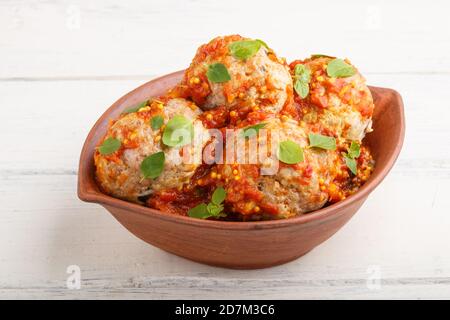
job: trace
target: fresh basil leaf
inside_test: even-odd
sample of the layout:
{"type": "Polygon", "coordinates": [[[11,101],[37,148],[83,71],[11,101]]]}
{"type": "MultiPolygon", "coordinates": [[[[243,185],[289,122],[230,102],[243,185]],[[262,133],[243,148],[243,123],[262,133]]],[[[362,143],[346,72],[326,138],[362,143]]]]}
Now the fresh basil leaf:
{"type": "Polygon", "coordinates": [[[344,155],[346,165],[351,171],[354,175],[357,175],[357,163],[355,159],[348,156],[349,155],[344,155]]]}
{"type": "Polygon", "coordinates": [[[160,129],[161,127],[164,123],[164,119],[161,115],[157,115],[153,117],[152,117],[150,122],[151,126],[151,127],[154,131],[160,129]]]}
{"type": "Polygon", "coordinates": [[[309,81],[311,72],[310,72],[309,68],[302,64],[298,64],[295,66],[294,73],[294,74],[296,78],[300,78],[303,81],[309,81]]]}
{"type": "Polygon", "coordinates": [[[98,151],[99,149],[100,154],[104,155],[108,155],[113,153],[118,150],[121,146],[121,141],[115,138],[110,137],[103,141],[103,142],[100,147],[99,145],[98,151]]]}
{"type": "Polygon", "coordinates": [[[260,39],[255,39],[255,41],[259,42],[261,45],[270,50],[269,46],[264,41],[260,39]]]}
{"type": "Polygon", "coordinates": [[[207,205],[203,203],[200,204],[188,210],[188,216],[189,216],[194,218],[205,219],[211,216],[207,208],[207,205]]]}
{"type": "Polygon", "coordinates": [[[261,48],[262,42],[257,40],[241,40],[243,41],[238,41],[234,42],[229,45],[229,49],[232,55],[236,58],[241,60],[245,60],[250,58],[254,56],[259,50],[261,48]]]}
{"type": "Polygon", "coordinates": [[[303,161],[304,160],[303,151],[301,147],[296,143],[290,140],[282,141],[279,145],[278,156],[279,160],[287,164],[295,164],[303,161]]]}
{"type": "Polygon", "coordinates": [[[209,66],[206,74],[208,79],[208,80],[214,83],[222,83],[231,80],[231,77],[225,65],[221,63],[215,63],[210,65],[209,66]]]}
{"type": "Polygon", "coordinates": [[[335,150],[336,148],[336,141],[334,137],[325,136],[320,134],[309,133],[309,144],[311,147],[315,147],[327,150],[335,150]]]}
{"type": "Polygon", "coordinates": [[[140,109],[146,106],[148,102],[148,100],[146,100],[144,101],[126,109],[126,110],[123,111],[123,114],[133,113],[138,111],[140,109]]]}
{"type": "Polygon", "coordinates": [[[305,65],[301,64],[297,64],[295,67],[294,72],[294,78],[295,80],[294,85],[294,89],[301,98],[306,98],[309,93],[309,84],[311,77],[311,73],[309,69],[305,65]]]}
{"type": "Polygon", "coordinates": [[[315,59],[324,57],[326,58],[330,58],[334,59],[335,57],[327,55],[321,54],[312,54],[311,57],[311,59],[315,59]]]}
{"type": "Polygon", "coordinates": [[[355,68],[352,66],[346,63],[344,60],[340,59],[335,59],[331,61],[330,61],[327,66],[327,73],[329,77],[338,78],[343,78],[353,76],[356,72],[355,68]]]}
{"type": "Polygon", "coordinates": [[[149,178],[154,179],[158,177],[163,171],[164,168],[165,156],[164,152],[161,151],[153,154],[145,158],[142,162],[140,168],[142,174],[143,174],[144,178],[149,178]]]}
{"type": "Polygon", "coordinates": [[[205,219],[211,217],[223,217],[227,215],[223,213],[224,207],[222,203],[225,199],[226,195],[226,191],[222,187],[218,187],[213,193],[212,198],[210,203],[206,204],[202,203],[193,208],[188,211],[188,216],[196,218],[205,219]]]}
{"type": "Polygon", "coordinates": [[[225,207],[221,204],[217,204],[210,202],[207,206],[207,210],[211,217],[212,216],[219,216],[222,212],[224,208],[225,207]]]}
{"type": "Polygon", "coordinates": [[[294,88],[298,95],[303,99],[307,97],[309,93],[309,84],[299,81],[301,80],[296,80],[294,84],[294,88]]]}
{"type": "Polygon", "coordinates": [[[226,196],[226,192],[223,187],[219,187],[217,188],[216,188],[212,195],[212,199],[211,200],[213,204],[219,205],[225,200],[226,196]]]}
{"type": "Polygon", "coordinates": [[[245,138],[249,138],[256,135],[259,131],[261,129],[265,127],[266,125],[266,123],[260,123],[244,128],[242,132],[242,137],[245,138]]]}
{"type": "Polygon", "coordinates": [[[357,163],[355,159],[359,157],[360,155],[360,146],[358,142],[352,141],[347,153],[343,153],[347,167],[351,170],[351,171],[355,176],[357,173],[357,163]]]}
{"type": "Polygon", "coordinates": [[[164,144],[171,147],[180,147],[190,143],[193,137],[193,127],[192,122],[183,116],[179,115],[175,115],[173,118],[168,121],[164,130],[162,138],[164,144]]]}
{"type": "Polygon", "coordinates": [[[348,156],[351,158],[358,158],[360,155],[360,146],[357,142],[353,141],[352,141],[350,146],[348,150],[348,156]]]}

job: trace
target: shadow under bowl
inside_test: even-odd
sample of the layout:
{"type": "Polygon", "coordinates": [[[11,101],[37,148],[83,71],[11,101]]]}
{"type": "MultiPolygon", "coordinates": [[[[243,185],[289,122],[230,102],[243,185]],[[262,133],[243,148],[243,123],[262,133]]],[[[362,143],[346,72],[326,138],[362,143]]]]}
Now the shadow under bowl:
{"type": "Polygon", "coordinates": [[[268,267],[282,264],[300,257],[336,233],[358,210],[370,194],[386,176],[396,161],[403,143],[405,128],[403,104],[400,95],[393,89],[370,87],[376,108],[373,117],[374,132],[367,135],[365,141],[370,147],[377,166],[368,181],[354,194],[342,201],[313,212],[292,219],[255,222],[232,222],[204,220],[170,214],[115,198],[101,192],[96,183],[94,173],[95,169],[93,158],[95,148],[107,129],[109,119],[116,119],[124,109],[154,96],[162,95],[181,80],[184,71],[179,71],[148,82],[122,97],[107,110],[94,125],[85,141],[80,158],[78,177],[78,195],[81,200],[100,204],[108,210],[123,226],[140,239],[159,248],[185,258],[210,265],[239,269],[252,269],[268,267]]]}

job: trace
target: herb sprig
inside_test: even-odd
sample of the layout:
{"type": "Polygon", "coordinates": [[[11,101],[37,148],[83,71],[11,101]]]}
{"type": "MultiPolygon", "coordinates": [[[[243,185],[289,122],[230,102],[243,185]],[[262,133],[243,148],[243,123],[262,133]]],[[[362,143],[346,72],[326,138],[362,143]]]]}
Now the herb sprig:
{"type": "Polygon", "coordinates": [[[296,164],[304,161],[303,149],[296,143],[290,140],[285,140],[287,141],[283,141],[279,144],[278,153],[278,159],[283,162],[287,164],[296,164]]]}
{"type": "Polygon", "coordinates": [[[231,80],[231,77],[225,65],[221,63],[214,63],[210,65],[209,64],[206,74],[209,81],[213,83],[222,83],[231,80]]]}
{"type": "Polygon", "coordinates": [[[160,115],[155,115],[157,116],[152,117],[150,121],[151,128],[155,131],[161,128],[164,123],[164,118],[160,115]]]}
{"type": "Polygon", "coordinates": [[[192,208],[188,211],[188,215],[193,218],[204,219],[211,217],[223,217],[227,215],[223,211],[224,208],[223,203],[226,197],[226,192],[221,186],[215,189],[212,195],[211,202],[207,203],[209,204],[202,203],[192,208]]]}
{"type": "Polygon", "coordinates": [[[238,59],[242,60],[246,60],[252,57],[258,52],[262,45],[267,47],[267,46],[263,41],[259,40],[241,40],[243,41],[238,41],[234,42],[229,45],[229,49],[232,56],[238,59]]]}
{"type": "Polygon", "coordinates": [[[113,153],[118,150],[121,146],[121,141],[115,138],[110,137],[103,141],[103,143],[99,146],[98,150],[101,155],[108,155],[113,153]]]}
{"type": "Polygon", "coordinates": [[[360,155],[360,146],[358,142],[352,141],[347,153],[342,153],[342,156],[343,154],[346,165],[354,175],[357,175],[357,164],[356,160],[360,155]]]}
{"type": "Polygon", "coordinates": [[[311,72],[309,68],[302,64],[298,64],[295,66],[294,73],[294,78],[295,80],[294,85],[294,89],[301,98],[305,98],[308,96],[309,92],[309,85],[311,78],[311,72]]]}
{"type": "Polygon", "coordinates": [[[161,151],[153,154],[145,158],[142,162],[140,168],[142,174],[145,179],[150,178],[150,179],[154,179],[160,176],[160,175],[163,171],[164,168],[165,156],[164,152],[161,151]]]}
{"type": "Polygon", "coordinates": [[[193,137],[193,125],[191,121],[185,117],[181,115],[176,115],[168,121],[164,130],[162,138],[163,143],[167,146],[172,147],[180,147],[190,143],[193,137]]]}
{"type": "Polygon", "coordinates": [[[353,76],[356,72],[355,68],[341,59],[335,59],[331,61],[330,61],[327,66],[327,73],[329,77],[336,78],[344,78],[348,77],[353,76]]]}
{"type": "Polygon", "coordinates": [[[148,100],[146,100],[128,108],[123,111],[123,114],[133,113],[139,111],[139,109],[140,109],[146,106],[148,102],[148,100]]]}
{"type": "Polygon", "coordinates": [[[323,58],[321,57],[326,58],[330,58],[334,59],[335,57],[323,54],[312,54],[311,57],[311,59],[314,59],[323,58]]]}
{"type": "Polygon", "coordinates": [[[328,150],[335,150],[336,148],[336,141],[334,137],[325,136],[320,134],[310,133],[309,136],[309,146],[323,149],[328,150]]]}
{"type": "Polygon", "coordinates": [[[249,138],[256,135],[259,131],[261,129],[265,127],[266,125],[267,124],[263,122],[251,126],[245,127],[242,132],[242,137],[245,138],[249,138]]]}

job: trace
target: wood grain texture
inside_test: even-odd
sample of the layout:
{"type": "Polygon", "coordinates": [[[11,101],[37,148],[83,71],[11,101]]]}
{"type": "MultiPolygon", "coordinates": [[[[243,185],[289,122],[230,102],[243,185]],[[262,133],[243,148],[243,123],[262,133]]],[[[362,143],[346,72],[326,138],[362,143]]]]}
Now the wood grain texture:
{"type": "Polygon", "coordinates": [[[444,0],[428,5],[422,1],[350,1],[344,6],[329,0],[318,6],[313,3],[290,1],[276,8],[243,1],[142,1],[130,2],[101,0],[93,2],[23,1],[0,1],[0,59],[0,102],[3,118],[0,134],[2,145],[0,166],[0,298],[237,298],[336,298],[349,299],[372,298],[450,298],[450,292],[450,149],[449,102],[450,64],[450,26],[447,21],[448,4],[444,0]],[[288,59],[317,52],[348,56],[362,70],[371,85],[394,88],[402,94],[405,103],[407,131],[404,147],[395,168],[350,222],[332,238],[301,259],[275,268],[253,271],[235,271],[205,266],[168,254],[137,239],[122,227],[100,206],[83,203],[76,198],[76,171],[81,146],[89,129],[105,108],[131,89],[158,75],[185,68],[198,45],[212,36],[234,32],[261,37],[288,59]],[[81,266],[81,290],[66,289],[66,267],[73,264],[81,266]],[[381,272],[381,289],[371,289],[366,285],[374,269],[381,272]],[[306,26],[314,25],[313,31],[299,32],[299,16],[306,26]],[[231,16],[233,25],[216,23],[231,16]],[[75,20],[77,9],[80,14],[79,29],[75,20]],[[315,24],[317,17],[321,17],[321,24],[315,24]],[[341,28],[335,29],[338,18],[341,28]],[[355,18],[339,19],[349,15],[355,18]]]}
{"type": "Polygon", "coordinates": [[[123,75],[145,77],[150,73],[165,74],[175,70],[184,69],[199,45],[218,35],[238,33],[252,37],[262,38],[280,54],[290,60],[314,53],[324,53],[351,57],[355,64],[360,66],[363,72],[391,73],[395,72],[422,73],[450,72],[450,64],[447,54],[450,48],[450,27],[445,9],[448,5],[446,0],[433,1],[433,5],[425,5],[423,1],[346,1],[346,5],[330,0],[323,0],[320,6],[310,1],[290,1],[262,4],[257,0],[199,1],[192,0],[138,1],[100,0],[93,2],[86,1],[2,0],[0,4],[0,28],[5,31],[0,40],[0,51],[3,57],[0,79],[27,78],[40,79],[108,76],[115,77],[123,75]]]}

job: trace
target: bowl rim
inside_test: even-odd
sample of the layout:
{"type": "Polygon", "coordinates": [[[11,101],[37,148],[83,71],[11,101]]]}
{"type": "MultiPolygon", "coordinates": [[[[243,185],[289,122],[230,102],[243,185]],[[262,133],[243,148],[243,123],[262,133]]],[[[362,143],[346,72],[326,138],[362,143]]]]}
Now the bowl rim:
{"type": "MultiPolygon", "coordinates": [[[[393,151],[389,156],[384,167],[383,166],[376,176],[371,176],[358,191],[343,200],[328,206],[300,216],[287,219],[272,220],[264,221],[229,221],[207,220],[199,219],[167,213],[151,208],[116,198],[95,190],[86,188],[87,183],[85,176],[90,175],[88,163],[94,160],[89,156],[91,142],[102,123],[109,120],[109,114],[114,111],[117,107],[140,91],[156,82],[164,81],[166,79],[181,75],[185,71],[182,70],[161,76],[147,82],[127,93],[110,106],[99,118],[89,132],[86,138],[80,155],[78,175],[78,183],[77,187],[78,197],[83,201],[97,203],[103,206],[109,206],[116,207],[127,210],[131,213],[143,215],[166,221],[207,228],[233,230],[254,230],[280,228],[286,227],[296,224],[303,224],[321,220],[330,217],[366,197],[381,183],[392,168],[399,155],[403,144],[405,133],[405,124],[404,107],[402,99],[399,93],[393,89],[387,88],[368,86],[372,90],[382,90],[390,93],[393,99],[397,100],[397,104],[399,109],[400,131],[398,138],[395,142],[395,147],[393,151]]],[[[93,176],[89,178],[96,180],[93,176]]]]}

